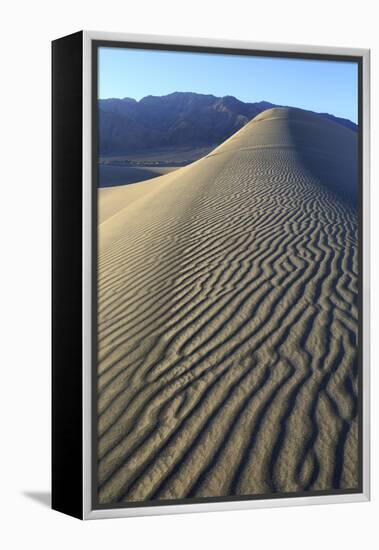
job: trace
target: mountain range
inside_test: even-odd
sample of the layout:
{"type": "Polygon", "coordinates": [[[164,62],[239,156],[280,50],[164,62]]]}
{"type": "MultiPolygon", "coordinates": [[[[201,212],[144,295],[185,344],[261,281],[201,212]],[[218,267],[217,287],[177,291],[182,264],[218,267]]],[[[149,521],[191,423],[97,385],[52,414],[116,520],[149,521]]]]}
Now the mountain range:
{"type": "MultiPolygon", "coordinates": [[[[99,100],[99,151],[101,155],[123,154],[165,147],[199,147],[219,144],[240,129],[258,114],[273,107],[283,107],[266,101],[251,103],[245,103],[232,96],[217,97],[213,95],[209,95],[187,92],[176,92],[163,96],[146,96],[138,101],[131,98],[112,98],[99,100]]],[[[343,126],[356,131],[358,126],[348,119],[336,117],[327,113],[315,113],[322,117],[330,119],[343,126]]]]}

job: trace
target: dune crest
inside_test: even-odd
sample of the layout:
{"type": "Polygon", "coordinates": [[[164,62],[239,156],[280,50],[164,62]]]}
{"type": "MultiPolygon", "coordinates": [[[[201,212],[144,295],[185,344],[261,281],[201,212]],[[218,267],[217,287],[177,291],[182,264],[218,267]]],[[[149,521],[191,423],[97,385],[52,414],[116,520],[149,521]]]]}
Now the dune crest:
{"type": "Polygon", "coordinates": [[[265,111],[205,157],[181,169],[147,182],[99,191],[98,327],[99,503],[208,497],[349,488],[358,486],[357,359],[358,266],[356,194],[356,136],[353,131],[300,110],[275,108],[265,111]]]}

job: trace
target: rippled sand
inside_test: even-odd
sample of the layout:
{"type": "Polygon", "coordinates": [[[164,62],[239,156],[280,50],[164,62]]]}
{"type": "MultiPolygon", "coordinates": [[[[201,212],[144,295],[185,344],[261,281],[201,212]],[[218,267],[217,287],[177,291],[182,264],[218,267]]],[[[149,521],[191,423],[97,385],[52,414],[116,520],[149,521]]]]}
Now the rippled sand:
{"type": "Polygon", "coordinates": [[[99,190],[98,335],[98,492],[99,503],[259,494],[358,487],[357,359],[357,290],[356,133],[298,109],[271,109],[261,114],[209,155],[186,167],[153,180],[118,188],[99,190]]]}

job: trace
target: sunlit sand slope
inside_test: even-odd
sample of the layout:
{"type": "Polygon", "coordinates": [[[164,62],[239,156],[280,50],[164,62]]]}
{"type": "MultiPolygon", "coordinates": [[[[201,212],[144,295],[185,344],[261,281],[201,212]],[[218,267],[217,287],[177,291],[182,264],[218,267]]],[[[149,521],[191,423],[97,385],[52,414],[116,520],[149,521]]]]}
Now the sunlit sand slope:
{"type": "Polygon", "coordinates": [[[297,109],[273,109],[262,113],[208,156],[184,168],[147,182],[99,191],[98,334],[98,482],[100,503],[209,497],[348,488],[358,487],[357,374],[357,212],[355,206],[356,168],[356,133],[297,109]]]}

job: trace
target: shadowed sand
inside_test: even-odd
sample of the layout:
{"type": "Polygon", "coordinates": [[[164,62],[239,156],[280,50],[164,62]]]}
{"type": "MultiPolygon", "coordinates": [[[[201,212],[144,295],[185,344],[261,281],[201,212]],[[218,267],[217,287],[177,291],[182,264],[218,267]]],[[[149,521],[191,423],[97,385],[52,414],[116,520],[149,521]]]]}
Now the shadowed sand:
{"type": "Polygon", "coordinates": [[[99,187],[109,187],[134,183],[150,179],[168,173],[177,169],[177,167],[143,167],[125,166],[103,165],[99,165],[99,187]]]}
{"type": "Polygon", "coordinates": [[[99,191],[98,330],[98,482],[100,503],[146,500],[211,497],[358,487],[357,374],[357,215],[355,207],[356,167],[356,133],[335,123],[295,109],[272,109],[265,111],[202,160],[150,181],[99,191]]]}

